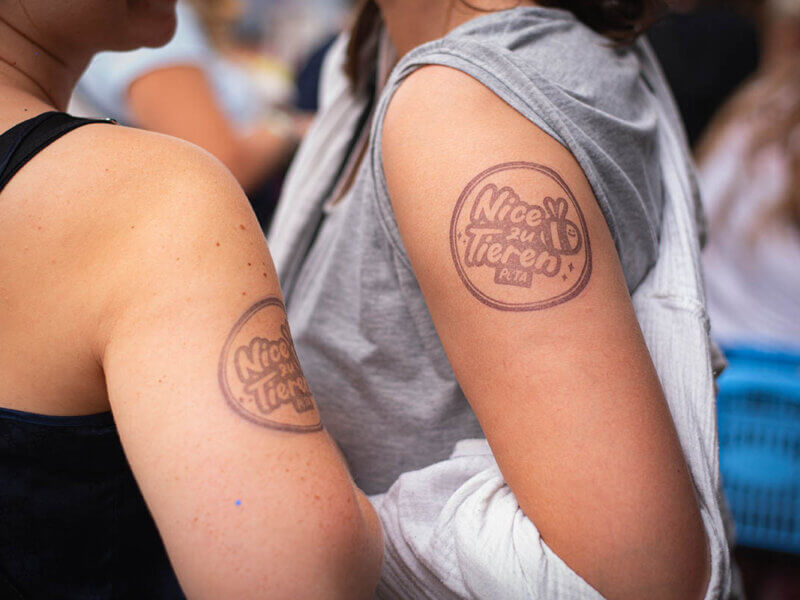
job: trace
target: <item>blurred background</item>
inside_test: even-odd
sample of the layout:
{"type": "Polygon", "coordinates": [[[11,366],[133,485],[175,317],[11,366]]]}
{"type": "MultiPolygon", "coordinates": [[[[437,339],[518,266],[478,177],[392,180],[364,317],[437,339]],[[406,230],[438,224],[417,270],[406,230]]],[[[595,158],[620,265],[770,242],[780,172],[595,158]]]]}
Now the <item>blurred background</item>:
{"type": "MultiPolygon", "coordinates": [[[[735,530],[735,556],[745,597],[760,600],[800,600],[800,0],[671,1],[669,14],[646,34],[660,60],[685,122],[687,137],[695,155],[707,221],[705,272],[712,337],[723,348],[729,364],[718,380],[718,421],[722,479],[735,530]]],[[[336,35],[348,26],[352,0],[179,0],[177,34],[166,47],[97,55],[79,84],[69,111],[83,116],[110,116],[122,123],[176,136],[202,146],[225,163],[243,186],[265,231],[271,220],[285,171],[317,108],[319,75],[324,55],[336,35]]]]}
{"type": "Polygon", "coordinates": [[[712,338],[722,347],[729,364],[718,379],[717,413],[722,482],[734,522],[736,547],[734,552],[746,598],[773,600],[800,599],[800,0],[709,2],[682,0],[672,5],[672,13],[648,33],[677,101],[696,160],[707,222],[707,236],[703,259],[712,338]]]}
{"type": "Polygon", "coordinates": [[[243,186],[264,229],[268,227],[280,190],[283,175],[293,153],[308,126],[316,108],[319,72],[324,54],[334,37],[345,28],[352,3],[348,0],[181,0],[178,4],[178,25],[174,37],[165,47],[120,53],[107,51],[96,56],[79,83],[69,110],[76,115],[111,117],[122,123],[175,136],[200,145],[223,162],[243,186]]]}

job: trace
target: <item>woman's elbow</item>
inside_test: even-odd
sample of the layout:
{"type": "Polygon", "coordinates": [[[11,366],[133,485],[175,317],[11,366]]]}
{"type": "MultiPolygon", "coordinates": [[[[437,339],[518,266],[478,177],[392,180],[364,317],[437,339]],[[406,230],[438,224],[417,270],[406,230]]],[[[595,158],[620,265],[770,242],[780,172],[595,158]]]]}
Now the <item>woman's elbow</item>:
{"type": "Polygon", "coordinates": [[[617,583],[601,591],[609,600],[621,600],[646,598],[654,600],[701,600],[705,597],[710,577],[711,565],[709,548],[704,528],[701,520],[696,526],[672,532],[672,535],[657,535],[654,546],[641,548],[633,554],[640,555],[632,561],[621,560],[617,565],[628,564],[628,577],[611,576],[617,583]]]}
{"type": "Polygon", "coordinates": [[[662,595],[665,600],[701,600],[705,597],[710,577],[711,567],[710,548],[700,509],[696,501],[688,504],[674,520],[665,520],[668,528],[674,527],[669,540],[667,531],[663,532],[662,576],[671,583],[662,595]]]}
{"type": "Polygon", "coordinates": [[[683,597],[700,600],[705,598],[711,574],[711,562],[710,549],[705,530],[701,523],[699,530],[695,531],[691,541],[687,545],[687,557],[685,571],[681,573],[675,570],[674,576],[683,580],[686,589],[685,596],[673,595],[676,600],[683,597]]]}
{"type": "Polygon", "coordinates": [[[357,504],[361,526],[357,529],[355,539],[350,543],[351,551],[346,570],[351,575],[346,578],[344,588],[340,597],[344,599],[367,598],[372,598],[379,579],[383,561],[384,544],[381,523],[370,502],[360,491],[356,491],[357,504]]]}
{"type": "Polygon", "coordinates": [[[329,598],[333,600],[346,600],[371,599],[377,585],[383,560],[383,540],[380,522],[372,506],[363,494],[356,490],[355,495],[356,502],[345,510],[330,514],[335,521],[328,530],[325,538],[318,541],[327,545],[327,552],[323,553],[323,563],[318,566],[324,574],[319,578],[328,582],[321,589],[317,582],[308,581],[308,595],[301,594],[297,597],[329,598]]]}

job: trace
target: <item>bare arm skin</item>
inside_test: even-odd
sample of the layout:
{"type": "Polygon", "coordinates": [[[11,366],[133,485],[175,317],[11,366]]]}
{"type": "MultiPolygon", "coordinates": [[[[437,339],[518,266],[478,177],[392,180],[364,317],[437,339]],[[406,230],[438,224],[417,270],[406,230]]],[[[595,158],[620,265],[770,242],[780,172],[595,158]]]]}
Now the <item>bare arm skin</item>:
{"type": "Polygon", "coordinates": [[[391,102],[383,130],[383,158],[390,194],[405,247],[457,379],[479,419],[504,476],[526,514],[535,522],[545,541],[572,568],[603,595],[612,599],[690,599],[704,596],[709,567],[705,537],[693,486],[660,385],[636,320],[613,241],[586,177],[570,153],[473,79],[458,71],[432,65],[415,72],[404,82],[391,102]]]}
{"type": "Polygon", "coordinates": [[[115,287],[109,299],[102,356],[111,403],[129,460],[165,541],[170,557],[190,598],[232,598],[369,597],[380,562],[380,538],[369,505],[353,485],[340,454],[322,429],[317,411],[294,354],[274,270],[261,231],[238,185],[215,161],[197,157],[193,149],[188,157],[178,152],[171,171],[184,172],[167,197],[147,205],[151,211],[138,232],[123,243],[117,256],[126,275],[115,287]]]}
{"type": "Polygon", "coordinates": [[[281,136],[264,127],[258,128],[248,135],[243,135],[234,128],[218,103],[206,75],[199,67],[191,65],[176,65],[149,72],[135,80],[128,89],[128,102],[137,127],[171,135],[194,143],[210,152],[228,167],[245,190],[251,190],[285,162],[294,146],[294,140],[289,137],[281,136]]]}
{"type": "Polygon", "coordinates": [[[91,125],[73,132],[46,149],[18,174],[4,193],[1,233],[8,235],[15,253],[0,252],[0,274],[15,286],[4,288],[3,346],[16,349],[0,363],[9,368],[11,408],[56,414],[81,414],[111,408],[129,463],[155,520],[181,584],[190,600],[286,598],[370,598],[378,577],[382,553],[380,528],[369,503],[354,485],[335,445],[324,430],[293,349],[277,279],[261,230],[238,184],[218,161],[190,144],[160,135],[107,125],[91,125]]]}

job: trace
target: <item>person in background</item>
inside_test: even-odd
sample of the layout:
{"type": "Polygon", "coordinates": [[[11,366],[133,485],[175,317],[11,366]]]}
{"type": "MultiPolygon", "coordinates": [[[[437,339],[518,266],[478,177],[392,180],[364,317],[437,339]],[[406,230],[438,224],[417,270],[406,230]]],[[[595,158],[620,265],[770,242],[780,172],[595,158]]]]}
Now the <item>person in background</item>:
{"type": "Polygon", "coordinates": [[[274,104],[290,99],[286,82],[278,78],[271,79],[272,87],[261,85],[238,63],[225,56],[229,28],[238,14],[238,3],[234,0],[182,0],[178,5],[178,25],[173,39],[163,47],[141,49],[127,53],[108,52],[97,54],[78,85],[78,104],[90,104],[94,109],[89,111],[111,117],[121,123],[171,135],[194,143],[207,150],[227,166],[248,194],[262,227],[268,226],[278,196],[268,180],[285,166],[307,125],[308,117],[274,110],[274,104]]]}
{"type": "MultiPolygon", "coordinates": [[[[706,291],[712,337],[730,352],[729,385],[724,407],[728,422],[721,432],[723,461],[721,474],[732,478],[740,514],[750,523],[749,499],[762,498],[762,489],[782,489],[780,463],[784,456],[791,462],[791,442],[772,429],[772,419],[780,419],[790,431],[792,394],[784,396],[771,385],[763,389],[758,377],[775,381],[768,373],[781,371],[775,356],[800,357],[800,144],[800,3],[796,0],[770,0],[763,5],[762,24],[763,49],[758,70],[719,111],[698,146],[699,179],[708,222],[707,242],[703,257],[706,291]],[[753,367],[740,358],[754,349],[760,357],[753,367]],[[738,385],[743,381],[747,382],[747,396],[738,385]],[[762,431],[753,423],[764,423],[762,431]]],[[[795,599],[800,588],[800,562],[798,555],[739,545],[735,552],[748,598],[795,599]]],[[[791,521],[783,520],[779,502],[759,503],[758,523],[767,522],[791,530],[791,521]]],[[[791,369],[797,359],[785,362],[791,369]]]]}
{"type": "Polygon", "coordinates": [[[73,87],[94,52],[163,44],[175,28],[175,0],[12,0],[0,4],[0,169],[0,598],[128,600],[235,600],[320,598],[347,600],[372,596],[382,561],[381,528],[368,501],[354,485],[339,451],[324,429],[295,352],[271,258],[261,230],[239,184],[219,161],[190,143],[168,136],[64,114],[73,87]]]}
{"type": "Polygon", "coordinates": [[[681,114],[690,145],[695,146],[713,116],[730,96],[756,69],[759,56],[757,9],[760,0],[670,0],[670,14],[647,31],[647,36],[660,62],[681,114]]]}
{"type": "MultiPolygon", "coordinates": [[[[717,599],[727,575],[726,549],[719,546],[716,505],[711,489],[714,457],[696,450],[713,446],[715,433],[706,418],[684,422],[679,436],[630,299],[656,263],[664,197],[660,132],[681,130],[654,90],[667,90],[647,46],[634,40],[661,11],[661,3],[648,1],[378,0],[362,2],[350,34],[337,40],[323,68],[321,108],[292,165],[270,235],[299,354],[323,414],[363,490],[374,497],[391,496],[394,485],[448,458],[459,440],[486,437],[519,513],[499,535],[511,544],[526,514],[553,552],[589,586],[598,594],[612,599],[717,599]],[[698,470],[689,471],[681,442],[697,433],[688,444],[698,470]]],[[[490,582],[501,559],[490,546],[477,569],[490,582]]],[[[399,510],[399,526],[414,520],[414,502],[399,510]]],[[[445,597],[512,597],[480,594],[462,587],[445,597]]],[[[444,556],[448,574],[460,570],[459,556],[444,556]]],[[[436,592],[422,586],[414,598],[437,598],[436,592]]],[[[405,573],[431,570],[423,558],[405,573]]],[[[682,344],[708,345],[704,337],[683,339],[682,344]]],[[[438,492],[434,488],[419,491],[417,500],[438,492]]],[[[404,541],[424,545],[410,531],[404,541]]],[[[702,399],[705,416],[713,398],[702,399]]],[[[387,565],[395,560],[387,544],[387,565]]]]}
{"type": "Polygon", "coordinates": [[[800,178],[800,0],[771,0],[766,11],[763,59],[755,76],[728,103],[719,113],[698,150],[700,180],[709,221],[708,239],[704,260],[709,312],[713,336],[724,345],[744,344],[786,347],[800,351],[800,178]]]}

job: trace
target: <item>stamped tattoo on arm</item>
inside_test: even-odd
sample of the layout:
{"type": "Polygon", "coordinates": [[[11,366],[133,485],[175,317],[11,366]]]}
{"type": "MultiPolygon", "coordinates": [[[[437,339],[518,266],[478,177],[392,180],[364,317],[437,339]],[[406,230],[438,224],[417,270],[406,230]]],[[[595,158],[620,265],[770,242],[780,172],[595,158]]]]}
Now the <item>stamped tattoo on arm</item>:
{"type": "Polygon", "coordinates": [[[516,311],[540,310],[561,304],[577,296],[587,284],[592,270],[591,246],[584,216],[570,189],[560,175],[550,168],[530,162],[510,162],[496,165],[477,175],[466,187],[457,201],[451,221],[450,238],[452,256],[460,278],[469,291],[484,304],[499,310],[516,311]]]}
{"type": "Polygon", "coordinates": [[[301,369],[290,333],[284,306],[279,298],[268,297],[251,306],[237,321],[228,336],[221,353],[219,365],[219,382],[227,402],[239,415],[252,422],[273,429],[300,433],[321,431],[322,424],[312,395],[301,369]]]}

